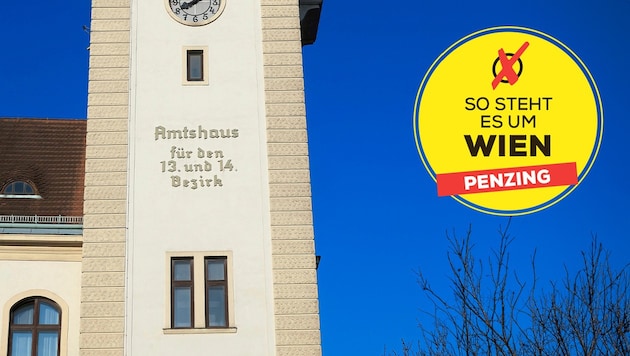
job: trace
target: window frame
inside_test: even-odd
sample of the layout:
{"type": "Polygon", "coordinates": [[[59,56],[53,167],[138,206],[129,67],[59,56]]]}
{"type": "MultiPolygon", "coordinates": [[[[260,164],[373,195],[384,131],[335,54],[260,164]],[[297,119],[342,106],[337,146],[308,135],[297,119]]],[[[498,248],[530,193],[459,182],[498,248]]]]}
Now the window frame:
{"type": "Polygon", "coordinates": [[[204,80],[204,51],[199,49],[189,49],[186,51],[187,63],[187,69],[186,67],[187,75],[187,82],[198,82],[204,80]],[[194,62],[194,58],[198,56],[199,58],[199,76],[193,76],[193,73],[196,72],[193,67],[197,65],[196,60],[194,62]]]}
{"type": "Polygon", "coordinates": [[[163,330],[164,334],[192,334],[215,333],[236,333],[234,305],[232,263],[233,259],[231,251],[182,251],[178,252],[166,252],[166,266],[169,266],[165,274],[165,297],[166,301],[165,306],[165,314],[163,330]],[[172,260],[185,257],[193,259],[193,279],[194,288],[193,298],[194,312],[193,327],[173,327],[173,322],[172,315],[174,306],[174,302],[172,290],[172,260]],[[224,269],[225,297],[225,313],[226,326],[208,326],[207,313],[206,282],[206,259],[224,259],[224,269]]]}
{"type": "Polygon", "coordinates": [[[185,86],[205,86],[209,85],[209,53],[208,46],[184,46],[182,49],[182,84],[185,86]],[[197,55],[201,53],[201,69],[202,79],[191,79],[190,75],[191,55],[197,55]]]}
{"type": "Polygon", "coordinates": [[[31,181],[27,179],[15,179],[7,182],[3,185],[0,191],[0,198],[27,199],[40,199],[42,198],[35,184],[31,181]],[[12,186],[17,185],[15,184],[21,183],[29,187],[32,193],[24,193],[20,192],[20,193],[11,192],[7,194],[7,189],[12,186]]]}
{"type": "Polygon", "coordinates": [[[171,258],[171,322],[171,328],[192,328],[195,324],[195,315],[194,308],[195,310],[194,295],[194,277],[195,275],[194,270],[193,257],[183,256],[185,257],[175,257],[171,258]],[[175,326],[175,315],[176,309],[174,305],[176,288],[180,288],[182,287],[186,287],[190,288],[190,326],[175,326]],[[190,270],[190,280],[176,280],[175,275],[175,264],[179,261],[188,261],[190,270]]]}
{"type": "Polygon", "coordinates": [[[62,334],[63,311],[61,306],[54,301],[48,298],[40,296],[31,296],[23,299],[12,305],[9,314],[8,342],[7,353],[10,356],[13,349],[13,336],[16,331],[30,331],[31,335],[31,356],[38,355],[39,339],[40,332],[48,332],[52,331],[57,333],[56,356],[61,355],[62,350],[61,346],[62,334]],[[31,324],[14,324],[14,312],[32,303],[33,307],[33,319],[31,324]],[[58,320],[56,324],[41,324],[39,312],[42,303],[50,305],[57,313],[58,320]]]}
{"type": "Polygon", "coordinates": [[[70,312],[70,308],[63,298],[47,289],[29,289],[18,293],[7,299],[4,303],[0,312],[0,355],[8,355],[9,322],[10,312],[14,305],[25,299],[37,296],[46,298],[55,302],[61,311],[61,326],[60,349],[60,356],[68,356],[68,341],[69,329],[79,325],[71,323],[69,316],[70,312]]]}
{"type": "Polygon", "coordinates": [[[205,314],[205,322],[206,328],[224,328],[229,326],[229,321],[228,280],[227,257],[223,256],[204,256],[204,292],[205,296],[204,300],[205,314]],[[224,288],[223,294],[224,306],[224,312],[225,325],[210,325],[211,319],[209,288],[213,286],[220,286],[224,288]],[[208,272],[208,261],[223,261],[223,280],[209,279],[208,272]]]}

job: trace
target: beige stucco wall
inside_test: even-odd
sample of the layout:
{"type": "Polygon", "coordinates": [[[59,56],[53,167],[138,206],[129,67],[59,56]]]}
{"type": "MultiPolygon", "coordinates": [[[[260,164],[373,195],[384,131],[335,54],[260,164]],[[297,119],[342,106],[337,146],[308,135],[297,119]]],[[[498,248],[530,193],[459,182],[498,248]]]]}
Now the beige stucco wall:
{"type": "Polygon", "coordinates": [[[84,219],[84,235],[81,290],[80,356],[123,356],[124,347],[126,244],[128,121],[130,0],[92,0],[92,11],[88,103],[88,116],[86,144],[86,161],[84,219]]]}
{"type": "Polygon", "coordinates": [[[302,61],[298,0],[262,0],[263,55],[265,80],[265,93],[271,208],[271,225],[273,248],[274,286],[277,354],[283,356],[309,356],[321,355],[321,340],[319,328],[319,311],[311,197],[302,61]]]}
{"type": "MultiPolygon", "coordinates": [[[[248,355],[254,350],[259,355],[272,355],[275,351],[271,248],[265,124],[260,21],[260,6],[257,0],[228,1],[221,16],[209,25],[197,27],[185,26],[171,19],[162,2],[135,2],[132,9],[131,37],[136,41],[132,44],[130,99],[132,110],[130,114],[130,143],[127,298],[127,351],[139,355],[173,354],[202,355],[211,339],[213,352],[224,355],[248,355]],[[208,329],[188,330],[184,333],[169,329],[167,293],[170,289],[168,278],[170,267],[165,261],[164,255],[183,251],[215,253],[223,251],[231,257],[231,269],[227,279],[232,280],[234,332],[208,333],[208,329]],[[184,48],[207,47],[208,85],[183,85],[184,48]],[[194,137],[169,138],[163,131],[182,131],[196,129],[194,137]],[[212,180],[211,186],[185,187],[184,180],[212,180]],[[200,138],[202,130],[220,133],[218,138],[200,138]],[[229,161],[234,168],[221,170],[220,165],[229,161]],[[212,153],[214,157],[199,157],[199,151],[212,153]],[[197,164],[202,167],[202,171],[186,172],[197,164]]],[[[195,309],[204,308],[202,304],[195,304],[195,309]]]]}

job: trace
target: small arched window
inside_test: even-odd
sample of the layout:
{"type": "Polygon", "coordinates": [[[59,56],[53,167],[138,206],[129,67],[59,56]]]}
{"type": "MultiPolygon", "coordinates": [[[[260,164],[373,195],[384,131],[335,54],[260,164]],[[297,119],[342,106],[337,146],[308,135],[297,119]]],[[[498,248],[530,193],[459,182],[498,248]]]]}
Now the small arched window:
{"type": "Polygon", "coordinates": [[[59,356],[59,352],[61,325],[61,309],[56,303],[49,299],[42,297],[32,297],[23,300],[17,303],[11,308],[9,330],[9,356],[59,356]]]}
{"type": "Polygon", "coordinates": [[[5,185],[0,194],[0,197],[11,198],[41,198],[38,194],[33,184],[25,181],[14,181],[6,185],[5,185]]]}

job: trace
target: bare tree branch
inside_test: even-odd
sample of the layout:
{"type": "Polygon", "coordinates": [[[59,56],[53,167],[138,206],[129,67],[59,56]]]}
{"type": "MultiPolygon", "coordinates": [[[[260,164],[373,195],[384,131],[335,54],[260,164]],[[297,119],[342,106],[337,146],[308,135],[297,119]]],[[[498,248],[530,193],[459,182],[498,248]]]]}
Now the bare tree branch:
{"type": "Polygon", "coordinates": [[[536,249],[531,256],[531,282],[524,281],[516,271],[511,271],[509,250],[514,238],[508,234],[510,219],[505,227],[499,231],[499,245],[486,260],[477,259],[473,253],[472,232],[470,227],[463,238],[447,235],[449,249],[446,256],[449,266],[452,296],[443,295],[433,288],[421,271],[417,272],[417,281],[433,307],[429,310],[423,309],[434,321],[429,325],[420,325],[421,339],[415,346],[402,340],[402,353],[384,351],[383,355],[395,356],[478,355],[534,356],[579,355],[589,356],[602,355],[630,355],[630,263],[617,270],[611,267],[608,253],[594,235],[589,250],[581,252],[582,267],[573,275],[565,266],[565,275],[560,282],[550,282],[547,291],[540,287],[536,270],[536,249]]]}

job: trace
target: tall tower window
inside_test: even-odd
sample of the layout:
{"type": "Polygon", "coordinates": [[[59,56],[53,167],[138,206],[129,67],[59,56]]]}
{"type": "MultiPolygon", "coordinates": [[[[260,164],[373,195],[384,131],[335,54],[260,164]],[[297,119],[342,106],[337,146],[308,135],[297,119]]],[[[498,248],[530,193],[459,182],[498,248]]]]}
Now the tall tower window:
{"type": "Polygon", "coordinates": [[[203,62],[203,50],[187,50],[187,81],[203,81],[204,77],[203,62]]]}
{"type": "Polygon", "coordinates": [[[164,331],[168,334],[193,333],[236,332],[233,306],[232,283],[230,262],[232,253],[228,251],[216,252],[190,252],[169,253],[167,257],[170,268],[167,277],[170,284],[169,300],[166,304],[170,309],[164,331]]]}
{"type": "Polygon", "coordinates": [[[208,85],[208,47],[206,46],[192,47],[188,46],[183,48],[183,75],[182,80],[184,85],[208,85]]]}

